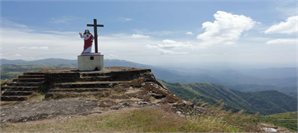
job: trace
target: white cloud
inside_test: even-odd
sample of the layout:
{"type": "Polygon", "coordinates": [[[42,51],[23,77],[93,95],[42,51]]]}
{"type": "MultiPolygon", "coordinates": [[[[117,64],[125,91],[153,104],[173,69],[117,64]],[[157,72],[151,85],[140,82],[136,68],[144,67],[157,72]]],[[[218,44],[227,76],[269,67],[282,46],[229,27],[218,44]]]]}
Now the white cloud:
{"type": "MultiPolygon", "coordinates": [[[[298,16],[290,16],[292,17],[288,17],[287,20],[284,21],[277,24],[275,24],[269,27],[265,32],[267,34],[275,34],[273,33],[281,34],[285,34],[289,36],[293,35],[297,36],[298,30],[298,16]]],[[[266,42],[266,44],[275,44],[292,45],[296,45],[297,43],[297,38],[276,38],[278,39],[273,39],[266,42]]]]}
{"type": "Polygon", "coordinates": [[[167,40],[162,40],[161,43],[157,44],[158,47],[166,49],[171,49],[183,47],[191,47],[192,45],[190,43],[180,42],[172,40],[166,39],[167,40]]]}
{"type": "Polygon", "coordinates": [[[175,51],[163,49],[159,49],[159,52],[160,50],[161,54],[170,55],[182,55],[189,54],[186,52],[182,52],[184,51],[178,52],[180,51],[175,51]]]}
{"type": "Polygon", "coordinates": [[[296,39],[272,39],[274,40],[270,40],[266,42],[266,44],[271,45],[297,45],[298,44],[298,40],[296,39]]]}
{"type": "Polygon", "coordinates": [[[298,31],[298,16],[290,16],[292,17],[288,17],[286,21],[278,23],[278,24],[273,25],[266,30],[265,33],[268,34],[277,33],[284,34],[288,34],[297,33],[298,31]]]}
{"type": "Polygon", "coordinates": [[[50,49],[46,46],[31,46],[27,47],[18,47],[18,49],[22,49],[33,50],[46,50],[50,49]]]}
{"type": "Polygon", "coordinates": [[[55,34],[51,33],[39,33],[32,30],[25,30],[17,28],[4,28],[2,26],[0,31],[1,37],[1,48],[2,58],[14,59],[21,58],[14,53],[21,54],[23,59],[31,59],[54,58],[71,58],[71,55],[76,55],[76,53],[80,53],[82,46],[81,42],[77,33],[63,33],[62,31],[60,35],[58,31],[55,34]]]}
{"type": "Polygon", "coordinates": [[[17,57],[22,57],[22,55],[17,53],[14,55],[17,57]]]}
{"type": "Polygon", "coordinates": [[[193,35],[193,33],[191,32],[187,32],[184,34],[189,35],[193,35]]]}
{"type": "Polygon", "coordinates": [[[23,24],[15,23],[15,22],[8,19],[2,18],[1,17],[0,25],[3,27],[7,27],[16,28],[24,30],[29,30],[28,26],[23,24]]]}
{"type": "Polygon", "coordinates": [[[119,20],[123,22],[128,22],[134,20],[132,18],[126,17],[120,17],[119,20]]]}
{"type": "Polygon", "coordinates": [[[215,20],[212,22],[204,22],[202,25],[203,30],[204,28],[204,32],[198,35],[197,39],[201,40],[200,45],[204,46],[208,46],[216,44],[233,44],[239,39],[243,32],[250,30],[256,23],[256,22],[249,17],[242,15],[237,15],[230,13],[222,11],[217,11],[214,15],[215,20]]]}
{"type": "Polygon", "coordinates": [[[187,54],[187,52],[185,51],[187,51],[193,47],[193,44],[189,42],[182,42],[166,39],[161,41],[160,41],[154,44],[151,44],[147,45],[148,47],[153,48],[158,50],[163,54],[187,54]]]}
{"type": "Polygon", "coordinates": [[[146,35],[140,34],[133,34],[132,33],[131,38],[138,39],[147,39],[151,37],[146,35]]]}
{"type": "Polygon", "coordinates": [[[124,18],[125,21],[132,21],[132,18],[124,18]]]}

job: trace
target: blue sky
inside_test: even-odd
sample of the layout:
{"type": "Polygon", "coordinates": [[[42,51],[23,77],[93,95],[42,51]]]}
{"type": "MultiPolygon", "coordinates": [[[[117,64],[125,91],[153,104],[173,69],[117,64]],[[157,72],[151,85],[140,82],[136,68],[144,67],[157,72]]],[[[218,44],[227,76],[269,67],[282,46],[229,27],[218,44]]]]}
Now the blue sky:
{"type": "Polygon", "coordinates": [[[278,4],[278,3],[268,1],[254,2],[256,1],[248,2],[238,2],[229,0],[231,1],[215,1],[211,2],[205,1],[197,2],[193,1],[185,2],[180,1],[176,2],[170,2],[166,1],[160,2],[155,1],[141,2],[128,1],[124,2],[109,2],[105,1],[101,2],[96,2],[92,1],[86,2],[82,1],[74,2],[38,2],[34,1],[30,2],[2,2],[2,17],[30,26],[41,29],[62,30],[72,31],[81,29],[83,25],[91,21],[92,18],[97,18],[109,28],[104,31],[108,33],[121,32],[134,32],[134,30],[153,30],[151,31],[170,30],[185,31],[192,30],[195,32],[199,32],[201,23],[207,20],[212,20],[214,13],[219,10],[230,12],[234,12],[240,14],[244,14],[264,23],[270,24],[285,18],[285,16],[279,16],[274,14],[280,14],[280,12],[272,8],[278,4]],[[53,21],[58,20],[64,21],[62,19],[70,23],[53,23],[53,21]],[[131,19],[129,23],[125,22],[131,19]]]}
{"type": "Polygon", "coordinates": [[[81,50],[82,41],[78,37],[78,32],[82,32],[86,27],[86,23],[91,23],[93,18],[97,18],[99,22],[106,26],[99,31],[103,38],[100,38],[100,48],[107,58],[114,58],[128,60],[146,64],[159,65],[185,64],[192,65],[198,65],[204,63],[223,63],[246,64],[295,65],[296,61],[297,33],[297,22],[292,22],[297,19],[297,1],[269,1],[265,0],[261,1],[254,0],[250,1],[226,0],[221,1],[219,0],[211,1],[207,0],[197,1],[147,1],[143,2],[131,1],[61,1],[29,1],[24,2],[17,0],[15,1],[1,1],[1,36],[3,40],[1,44],[1,57],[12,59],[24,59],[31,60],[45,58],[62,58],[75,59],[81,50]],[[14,35],[18,34],[18,39],[9,39],[8,35],[14,35]],[[5,34],[6,30],[10,32],[5,34]]]}

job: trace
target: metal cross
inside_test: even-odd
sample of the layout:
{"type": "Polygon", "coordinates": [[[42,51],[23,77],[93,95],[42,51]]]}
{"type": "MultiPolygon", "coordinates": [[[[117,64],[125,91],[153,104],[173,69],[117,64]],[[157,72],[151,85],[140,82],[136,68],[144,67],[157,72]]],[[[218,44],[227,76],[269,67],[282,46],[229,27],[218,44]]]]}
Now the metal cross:
{"type": "Polygon", "coordinates": [[[101,24],[97,24],[97,20],[95,19],[93,19],[93,24],[87,24],[87,26],[92,27],[94,28],[94,32],[95,44],[95,53],[98,53],[98,39],[97,41],[98,37],[97,32],[97,27],[103,27],[105,26],[101,24]]]}

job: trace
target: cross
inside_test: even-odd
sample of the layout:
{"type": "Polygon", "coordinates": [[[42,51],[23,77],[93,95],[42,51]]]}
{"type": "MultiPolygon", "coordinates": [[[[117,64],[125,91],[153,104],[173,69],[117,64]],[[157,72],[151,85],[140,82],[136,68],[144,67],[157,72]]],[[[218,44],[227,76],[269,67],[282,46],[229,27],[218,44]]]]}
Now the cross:
{"type": "Polygon", "coordinates": [[[103,27],[105,26],[101,24],[97,24],[97,20],[95,19],[93,19],[93,24],[87,24],[87,26],[92,27],[94,28],[94,32],[95,42],[95,53],[98,53],[98,43],[97,39],[98,39],[97,31],[97,27],[103,27]]]}

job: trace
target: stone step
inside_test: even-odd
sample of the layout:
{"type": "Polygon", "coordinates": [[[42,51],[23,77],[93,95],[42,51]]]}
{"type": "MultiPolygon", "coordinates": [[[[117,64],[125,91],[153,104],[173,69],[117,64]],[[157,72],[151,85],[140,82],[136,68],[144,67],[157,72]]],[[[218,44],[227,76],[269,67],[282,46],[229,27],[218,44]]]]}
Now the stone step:
{"type": "Polygon", "coordinates": [[[56,88],[52,89],[48,92],[89,92],[100,91],[108,89],[112,89],[110,88],[56,88]]]}
{"type": "Polygon", "coordinates": [[[43,82],[12,82],[7,84],[9,86],[38,86],[43,84],[43,82]]]}
{"type": "Polygon", "coordinates": [[[31,91],[4,91],[6,92],[2,93],[2,96],[26,96],[31,95],[35,92],[31,91]]]}
{"type": "Polygon", "coordinates": [[[13,82],[39,82],[44,81],[44,78],[16,78],[18,79],[13,79],[13,82]]]}
{"type": "Polygon", "coordinates": [[[38,86],[4,86],[6,87],[2,87],[1,90],[5,90],[16,91],[35,91],[39,90],[40,87],[38,86]]]}
{"type": "Polygon", "coordinates": [[[61,83],[57,83],[55,84],[55,88],[108,88],[112,87],[117,84],[122,83],[119,81],[95,81],[93,82],[75,82],[61,83]]]}
{"type": "Polygon", "coordinates": [[[17,77],[19,78],[44,78],[44,75],[21,75],[19,76],[17,77]]]}
{"type": "Polygon", "coordinates": [[[80,81],[111,81],[112,79],[112,77],[108,76],[85,76],[81,78],[80,77],[80,81]]]}
{"type": "Polygon", "coordinates": [[[1,101],[24,101],[28,99],[30,97],[28,96],[1,96],[1,101]]]}
{"type": "Polygon", "coordinates": [[[106,73],[92,72],[83,72],[79,74],[82,76],[80,77],[84,77],[97,76],[105,76],[106,74],[106,73]]]}
{"type": "Polygon", "coordinates": [[[40,72],[26,72],[22,74],[25,75],[31,75],[40,76],[45,74],[41,72],[40,72]]]}

